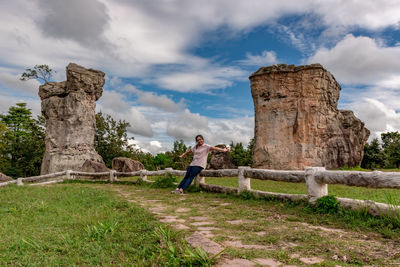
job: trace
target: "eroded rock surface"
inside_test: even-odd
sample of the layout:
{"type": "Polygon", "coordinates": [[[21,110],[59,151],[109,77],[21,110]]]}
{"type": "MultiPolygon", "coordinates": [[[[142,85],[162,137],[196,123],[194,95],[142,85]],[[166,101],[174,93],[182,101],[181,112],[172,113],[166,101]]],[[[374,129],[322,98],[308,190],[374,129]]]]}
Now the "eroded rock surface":
{"type": "Polygon", "coordinates": [[[0,172],[0,182],[6,182],[14,180],[10,177],[0,172]]]}
{"type": "Polygon", "coordinates": [[[363,148],[369,136],[369,130],[364,127],[364,123],[354,116],[353,112],[348,110],[338,110],[337,106],[341,88],[333,76],[319,64],[315,64],[304,66],[298,66],[281,64],[262,68],[250,76],[251,88],[255,109],[255,140],[253,154],[253,164],[255,168],[278,169],[301,169],[320,166],[328,168],[334,168],[359,165],[363,156],[363,148]]]}
{"type": "MultiPolygon", "coordinates": [[[[225,152],[220,152],[213,150],[215,151],[211,151],[211,158],[209,164],[208,169],[215,169],[213,170],[220,169],[233,169],[237,167],[230,161],[229,154],[225,152]]],[[[226,148],[226,145],[222,144],[218,145],[215,146],[221,148],[226,148]]]]}
{"type": "Polygon", "coordinates": [[[129,158],[123,157],[117,157],[112,160],[112,169],[113,169],[119,172],[132,172],[142,170],[144,169],[144,165],[141,162],[133,160],[129,158]]]}
{"type": "Polygon", "coordinates": [[[95,122],[95,103],[101,96],[103,91],[102,87],[105,81],[103,72],[91,69],[87,69],[71,62],[66,68],[67,80],[62,82],[49,82],[39,87],[39,95],[42,101],[42,114],[46,119],[46,149],[43,160],[41,169],[41,173],[44,174],[71,169],[72,170],[81,170],[82,165],[88,160],[104,164],[102,157],[94,150],[95,122]]]}

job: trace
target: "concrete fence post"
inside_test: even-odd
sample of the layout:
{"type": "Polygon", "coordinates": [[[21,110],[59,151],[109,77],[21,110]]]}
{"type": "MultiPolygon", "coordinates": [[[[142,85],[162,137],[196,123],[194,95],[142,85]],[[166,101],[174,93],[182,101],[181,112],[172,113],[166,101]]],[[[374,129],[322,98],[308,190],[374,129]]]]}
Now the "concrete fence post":
{"type": "Polygon", "coordinates": [[[67,180],[71,179],[71,174],[72,170],[67,170],[66,173],[66,179],[69,179],[67,180]]]}
{"type": "Polygon", "coordinates": [[[238,169],[239,169],[238,176],[238,194],[242,193],[243,191],[247,191],[251,190],[250,179],[250,178],[244,176],[244,170],[249,169],[252,167],[244,166],[239,166],[238,169]]]}
{"type": "Polygon", "coordinates": [[[23,186],[24,184],[22,178],[17,178],[17,186],[23,186]]]}
{"type": "Polygon", "coordinates": [[[172,173],[173,169],[171,168],[165,168],[166,174],[165,172],[166,177],[167,175],[172,173]]]}
{"type": "Polygon", "coordinates": [[[308,167],[310,168],[306,168],[305,175],[305,180],[307,188],[309,200],[311,203],[315,203],[316,200],[321,197],[328,195],[328,185],[326,184],[322,184],[318,183],[315,179],[315,177],[318,172],[323,172],[327,170],[323,167],[308,167]]]}
{"type": "Polygon", "coordinates": [[[200,183],[205,183],[205,177],[201,176],[200,175],[199,173],[195,178],[194,183],[196,187],[199,187],[200,185],[200,183]]]}
{"type": "Polygon", "coordinates": [[[110,183],[114,183],[112,182],[116,181],[116,177],[115,176],[116,170],[111,170],[110,173],[110,183]]]}
{"type": "Polygon", "coordinates": [[[148,181],[147,180],[146,170],[141,170],[140,173],[140,180],[144,181],[148,181]]]}

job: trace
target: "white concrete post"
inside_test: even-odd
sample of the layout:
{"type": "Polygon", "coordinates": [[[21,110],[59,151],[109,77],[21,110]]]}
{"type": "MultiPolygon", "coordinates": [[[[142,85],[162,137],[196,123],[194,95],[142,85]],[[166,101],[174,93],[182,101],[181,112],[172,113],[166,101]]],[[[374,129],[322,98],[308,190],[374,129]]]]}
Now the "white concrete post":
{"type": "Polygon", "coordinates": [[[238,194],[242,193],[243,191],[247,191],[251,190],[250,182],[250,178],[245,177],[244,175],[244,171],[245,169],[249,169],[251,167],[245,166],[239,166],[238,169],[239,169],[238,178],[238,194]]]}
{"type": "Polygon", "coordinates": [[[140,179],[143,181],[147,181],[147,179],[146,170],[141,170],[140,175],[140,179]]]}
{"type": "Polygon", "coordinates": [[[167,176],[169,172],[170,173],[170,175],[173,170],[172,168],[165,168],[166,174],[167,176]]]}
{"type": "Polygon", "coordinates": [[[307,188],[309,200],[312,204],[313,203],[319,198],[328,195],[328,185],[326,184],[322,184],[318,183],[315,179],[315,174],[316,176],[317,172],[323,172],[327,170],[323,167],[308,167],[310,168],[306,168],[305,175],[305,180],[307,188]]]}
{"type": "Polygon", "coordinates": [[[201,176],[200,175],[199,173],[195,178],[194,183],[196,187],[200,186],[200,183],[205,183],[205,177],[201,176]]]}
{"type": "Polygon", "coordinates": [[[110,173],[110,183],[114,183],[112,182],[116,181],[116,177],[115,176],[116,170],[111,170],[110,173]]]}
{"type": "Polygon", "coordinates": [[[17,186],[23,186],[24,184],[22,178],[17,178],[17,186]]]}
{"type": "Polygon", "coordinates": [[[67,170],[66,173],[66,179],[69,179],[67,180],[71,179],[71,174],[72,170],[67,170]]]}

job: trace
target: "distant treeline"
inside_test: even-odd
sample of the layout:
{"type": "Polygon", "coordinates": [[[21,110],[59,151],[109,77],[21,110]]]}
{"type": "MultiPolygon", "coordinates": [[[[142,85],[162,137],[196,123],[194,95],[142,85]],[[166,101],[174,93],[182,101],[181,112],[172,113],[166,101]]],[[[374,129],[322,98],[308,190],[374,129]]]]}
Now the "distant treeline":
{"type": "MultiPolygon", "coordinates": [[[[0,115],[0,172],[12,177],[25,177],[39,175],[42,160],[45,149],[45,119],[40,116],[33,118],[31,111],[27,107],[26,103],[19,103],[9,108],[6,114],[0,115]]],[[[180,170],[186,169],[191,160],[190,156],[180,159],[178,156],[189,149],[181,139],[174,142],[172,150],[154,155],[144,152],[131,143],[133,138],[128,137],[127,128],[131,125],[123,120],[116,120],[109,115],[98,112],[96,116],[96,123],[95,148],[102,157],[107,167],[111,168],[112,159],[116,157],[127,157],[142,162],[147,170],[157,170],[169,167],[180,170]]],[[[400,134],[396,131],[381,134],[382,143],[375,139],[365,145],[361,167],[369,169],[390,168],[400,168],[400,134]]],[[[236,143],[231,142],[229,155],[233,164],[237,166],[252,166],[252,150],[255,139],[251,139],[248,146],[244,147],[242,143],[236,143]]]]}

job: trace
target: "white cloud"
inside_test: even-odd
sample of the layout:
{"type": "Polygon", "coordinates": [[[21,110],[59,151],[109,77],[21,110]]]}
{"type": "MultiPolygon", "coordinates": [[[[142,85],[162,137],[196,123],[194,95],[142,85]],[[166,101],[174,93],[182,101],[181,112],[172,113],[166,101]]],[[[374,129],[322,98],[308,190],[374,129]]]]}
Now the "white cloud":
{"type": "Polygon", "coordinates": [[[177,141],[181,139],[185,141],[189,141],[193,139],[197,134],[201,134],[202,132],[206,131],[208,127],[208,123],[207,118],[197,113],[192,113],[187,109],[180,113],[176,117],[169,120],[167,125],[166,134],[176,139],[177,141]]]}
{"type": "Polygon", "coordinates": [[[232,85],[234,81],[243,80],[247,78],[248,73],[244,71],[234,67],[208,67],[208,69],[200,70],[196,70],[196,69],[166,73],[159,75],[155,82],[160,86],[164,88],[180,92],[188,92],[192,91],[201,92],[206,92],[212,89],[222,89],[228,87],[232,85]]]}
{"type": "Polygon", "coordinates": [[[148,137],[153,136],[153,131],[149,122],[145,116],[139,111],[138,107],[133,107],[127,102],[125,100],[126,97],[122,94],[112,91],[107,91],[103,91],[103,96],[98,102],[96,109],[97,110],[110,115],[117,120],[124,120],[131,124],[127,131],[133,134],[137,134],[148,137]]]}
{"type": "Polygon", "coordinates": [[[18,103],[27,103],[27,108],[30,109],[34,117],[41,115],[41,101],[36,98],[17,97],[11,96],[7,94],[2,94],[0,91],[0,114],[3,113],[7,113],[10,107],[13,106],[18,103]]]}
{"type": "Polygon", "coordinates": [[[262,55],[253,55],[250,53],[246,53],[246,59],[244,60],[238,61],[241,63],[245,65],[249,65],[261,66],[276,64],[277,63],[277,59],[276,54],[274,51],[268,51],[264,50],[261,54],[262,55]]]}
{"type": "Polygon", "coordinates": [[[11,90],[17,90],[21,92],[26,93],[29,95],[37,95],[38,93],[38,89],[40,85],[40,83],[35,80],[21,81],[19,79],[21,76],[21,74],[17,75],[11,73],[13,72],[2,68],[0,68],[0,85],[5,88],[7,88],[11,90]]]}
{"type": "Polygon", "coordinates": [[[332,73],[337,78],[340,83],[353,84],[379,84],[383,82],[389,84],[396,86],[400,85],[398,82],[400,75],[400,47],[387,47],[375,40],[368,37],[356,37],[352,35],[347,35],[343,40],[336,44],[336,46],[330,49],[324,48],[319,49],[308,61],[310,63],[320,63],[332,73]]]}
{"type": "Polygon", "coordinates": [[[216,145],[221,143],[228,144],[232,142],[236,143],[241,142],[246,145],[254,135],[254,117],[241,117],[229,119],[213,119],[204,117],[197,114],[190,113],[188,109],[176,117],[168,122],[166,134],[172,137],[176,140],[183,140],[190,143],[193,142],[195,136],[199,134],[203,135],[206,142],[212,145],[216,145]]]}
{"type": "Polygon", "coordinates": [[[150,142],[150,145],[153,146],[160,148],[162,147],[161,143],[158,141],[154,140],[150,142]]]}
{"type": "Polygon", "coordinates": [[[123,90],[126,91],[135,93],[138,97],[138,102],[139,102],[145,105],[150,106],[169,112],[177,112],[182,110],[185,106],[184,100],[183,98],[177,103],[172,100],[165,95],[159,95],[152,92],[147,92],[140,90],[133,86],[129,84],[125,86],[124,85],[123,90]]]}

